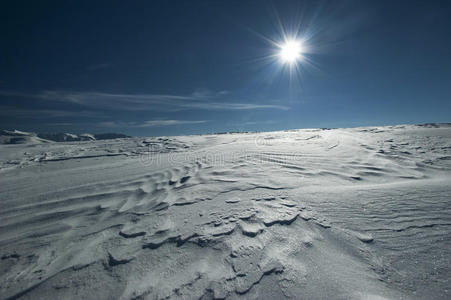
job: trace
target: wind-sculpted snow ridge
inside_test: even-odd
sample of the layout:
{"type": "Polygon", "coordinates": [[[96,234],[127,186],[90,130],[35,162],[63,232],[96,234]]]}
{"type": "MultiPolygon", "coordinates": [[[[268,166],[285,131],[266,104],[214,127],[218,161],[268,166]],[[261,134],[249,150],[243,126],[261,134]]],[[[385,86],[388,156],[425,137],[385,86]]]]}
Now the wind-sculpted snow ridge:
{"type": "Polygon", "coordinates": [[[449,299],[451,264],[451,188],[449,184],[451,169],[451,128],[443,125],[425,126],[404,125],[400,126],[324,130],[313,129],[279,132],[129,139],[77,143],[1,146],[2,175],[0,179],[0,197],[3,208],[0,212],[0,299],[244,299],[449,299]],[[19,161],[15,168],[6,166],[9,160],[19,161]]]}

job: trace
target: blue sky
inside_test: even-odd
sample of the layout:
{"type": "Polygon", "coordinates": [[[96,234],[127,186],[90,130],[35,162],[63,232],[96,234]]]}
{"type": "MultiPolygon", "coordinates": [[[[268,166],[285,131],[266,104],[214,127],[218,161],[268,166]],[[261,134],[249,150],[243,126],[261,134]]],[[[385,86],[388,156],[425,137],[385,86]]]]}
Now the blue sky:
{"type": "Polygon", "coordinates": [[[342,127],[451,121],[451,1],[177,1],[3,1],[0,5],[0,128],[42,132],[120,132],[139,136],[190,134],[232,131],[259,131],[319,127],[342,127]],[[283,42],[283,33],[304,40],[306,53],[294,72],[277,58],[278,48],[270,42],[283,42]]]}

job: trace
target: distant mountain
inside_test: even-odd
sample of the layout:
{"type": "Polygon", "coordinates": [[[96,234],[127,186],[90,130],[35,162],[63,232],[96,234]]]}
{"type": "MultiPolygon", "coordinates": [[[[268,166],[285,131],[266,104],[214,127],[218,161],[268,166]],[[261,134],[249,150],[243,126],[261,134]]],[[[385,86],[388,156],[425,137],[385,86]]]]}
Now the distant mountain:
{"type": "Polygon", "coordinates": [[[61,133],[40,133],[26,132],[15,130],[11,131],[7,130],[0,130],[0,144],[14,144],[37,143],[62,142],[85,141],[90,141],[112,139],[125,138],[129,138],[131,137],[123,134],[113,133],[90,134],[88,133],[81,134],[61,133]]]}
{"type": "Polygon", "coordinates": [[[88,134],[80,134],[80,135],[68,133],[39,133],[36,135],[40,138],[56,142],[77,141],[86,141],[95,140],[95,136],[88,134]]]}
{"type": "Polygon", "coordinates": [[[0,130],[0,144],[16,144],[37,143],[46,143],[51,141],[48,141],[48,140],[40,138],[34,133],[24,132],[16,130],[11,131],[5,130],[0,130]]]}

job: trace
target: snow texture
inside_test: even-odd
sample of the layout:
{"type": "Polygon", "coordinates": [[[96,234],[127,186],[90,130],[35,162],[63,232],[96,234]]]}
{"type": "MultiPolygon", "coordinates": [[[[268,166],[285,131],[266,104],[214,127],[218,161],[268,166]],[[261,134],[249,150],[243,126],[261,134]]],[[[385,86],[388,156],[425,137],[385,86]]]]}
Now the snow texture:
{"type": "Polygon", "coordinates": [[[37,136],[14,131],[10,134],[24,137],[21,144],[0,145],[0,299],[7,299],[309,299],[443,299],[451,297],[451,127],[445,123],[344,129],[311,129],[277,132],[124,139],[47,143],[37,136]]]}

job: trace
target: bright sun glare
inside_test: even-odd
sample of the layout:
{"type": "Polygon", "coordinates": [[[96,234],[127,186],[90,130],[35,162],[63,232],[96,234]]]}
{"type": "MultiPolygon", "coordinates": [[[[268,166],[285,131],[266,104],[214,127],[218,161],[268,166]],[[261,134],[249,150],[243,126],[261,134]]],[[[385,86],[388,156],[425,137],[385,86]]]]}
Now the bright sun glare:
{"type": "Polygon", "coordinates": [[[285,42],[285,44],[281,45],[280,48],[280,56],[283,62],[291,64],[295,63],[302,58],[302,51],[303,51],[301,42],[299,41],[294,40],[290,40],[285,42]]]}

